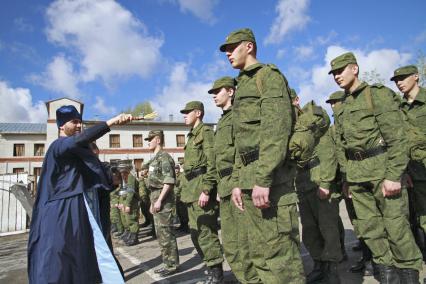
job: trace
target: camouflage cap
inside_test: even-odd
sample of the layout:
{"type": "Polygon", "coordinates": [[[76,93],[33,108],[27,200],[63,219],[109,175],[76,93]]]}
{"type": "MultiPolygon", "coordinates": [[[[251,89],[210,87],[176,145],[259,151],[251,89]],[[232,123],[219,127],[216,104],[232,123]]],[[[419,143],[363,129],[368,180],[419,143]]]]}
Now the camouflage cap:
{"type": "Polygon", "coordinates": [[[204,112],[204,106],[202,102],[198,101],[191,101],[186,104],[184,109],[180,110],[180,112],[184,114],[187,113],[188,113],[195,109],[200,110],[203,112],[204,112]]]}
{"type": "Polygon", "coordinates": [[[221,89],[223,87],[230,87],[235,88],[235,81],[232,77],[226,76],[216,80],[213,84],[212,88],[207,92],[210,94],[211,94],[215,92],[215,90],[221,89]]]}
{"type": "Polygon", "coordinates": [[[337,91],[333,93],[332,93],[326,101],[326,103],[332,103],[334,101],[342,101],[345,97],[345,93],[342,91],[337,91]]]}
{"type": "Polygon", "coordinates": [[[396,77],[400,76],[404,76],[413,74],[417,74],[418,73],[418,69],[417,66],[413,65],[407,65],[409,66],[404,66],[399,68],[394,71],[394,76],[389,79],[392,81],[394,81],[396,77]]]}
{"type": "Polygon", "coordinates": [[[292,100],[296,99],[298,95],[297,94],[295,90],[296,89],[291,88],[290,91],[290,97],[292,100]]]}
{"type": "Polygon", "coordinates": [[[225,43],[220,46],[220,51],[224,52],[227,45],[238,43],[243,41],[247,41],[251,42],[256,43],[254,35],[251,29],[247,28],[242,28],[244,29],[239,29],[232,32],[226,37],[225,43]]]}
{"type": "Polygon", "coordinates": [[[334,71],[342,68],[347,66],[349,64],[357,64],[357,61],[353,53],[351,52],[347,52],[333,59],[330,64],[331,66],[331,70],[327,73],[330,74],[334,71]]]}
{"type": "Polygon", "coordinates": [[[150,130],[147,138],[143,139],[146,141],[151,141],[154,137],[159,136],[162,140],[164,136],[164,134],[162,130],[155,129],[157,130],[150,130]]]}

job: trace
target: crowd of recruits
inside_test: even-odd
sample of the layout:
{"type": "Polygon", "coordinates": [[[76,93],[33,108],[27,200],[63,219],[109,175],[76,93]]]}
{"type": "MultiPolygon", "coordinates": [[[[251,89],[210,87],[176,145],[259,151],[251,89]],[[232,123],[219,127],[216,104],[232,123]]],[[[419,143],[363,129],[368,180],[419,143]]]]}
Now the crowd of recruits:
{"type": "MultiPolygon", "coordinates": [[[[342,91],[333,93],[327,101],[332,106],[335,124],[330,127],[330,120],[324,109],[311,102],[300,108],[297,95],[291,90],[285,77],[274,65],[259,63],[256,58],[257,49],[254,35],[250,29],[241,29],[230,33],[220,50],[225,53],[232,67],[241,71],[236,78],[224,77],[215,81],[209,92],[223,112],[215,132],[203,123],[204,107],[200,101],[189,102],[181,111],[184,115],[185,123],[191,127],[185,148],[184,174],[180,176],[183,184],[180,199],[188,211],[190,232],[194,246],[207,268],[206,283],[223,283],[223,254],[240,283],[342,283],[337,271],[337,264],[345,258],[343,225],[339,216],[339,203],[343,194],[357,236],[362,242],[376,267],[378,280],[382,283],[419,283],[419,271],[422,267],[422,254],[411,231],[408,216],[407,194],[414,195],[413,208],[420,227],[426,230],[426,172],[425,168],[426,150],[426,106],[426,91],[418,85],[418,69],[412,65],[398,68],[391,79],[404,95],[402,99],[384,85],[370,85],[358,79],[359,69],[355,56],[349,52],[332,59],[330,73],[342,91]],[[314,269],[305,277],[299,249],[298,203],[302,226],[302,239],[314,262],[314,269]],[[222,245],[218,236],[218,212],[220,212],[222,245]]],[[[177,265],[170,267],[165,261],[162,276],[177,272],[177,265]]]]}

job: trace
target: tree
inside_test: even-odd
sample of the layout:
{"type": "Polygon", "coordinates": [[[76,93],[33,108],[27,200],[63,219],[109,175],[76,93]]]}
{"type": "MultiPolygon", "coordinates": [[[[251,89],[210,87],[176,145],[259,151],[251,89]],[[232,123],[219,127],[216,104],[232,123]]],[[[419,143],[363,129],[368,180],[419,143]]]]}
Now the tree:
{"type": "Polygon", "coordinates": [[[128,113],[129,113],[133,115],[134,116],[139,116],[148,114],[154,112],[154,110],[151,105],[150,102],[145,101],[145,102],[138,103],[134,108],[130,108],[130,107],[123,112],[128,113]]]}
{"type": "Polygon", "coordinates": [[[417,65],[419,73],[419,85],[425,87],[426,87],[426,58],[425,54],[421,51],[418,52],[417,61],[417,65]]]}
{"type": "Polygon", "coordinates": [[[384,84],[387,82],[382,78],[380,73],[378,73],[376,69],[372,69],[374,70],[364,72],[361,76],[361,80],[366,82],[371,85],[371,84],[375,84],[377,83],[385,85],[384,84]]]}

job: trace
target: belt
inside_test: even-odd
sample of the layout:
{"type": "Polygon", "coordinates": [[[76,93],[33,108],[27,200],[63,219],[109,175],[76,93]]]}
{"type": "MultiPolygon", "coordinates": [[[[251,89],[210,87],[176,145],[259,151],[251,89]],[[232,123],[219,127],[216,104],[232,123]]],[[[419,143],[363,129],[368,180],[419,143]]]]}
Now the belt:
{"type": "Polygon", "coordinates": [[[243,164],[246,166],[252,162],[253,162],[259,159],[259,149],[257,148],[253,150],[252,150],[242,153],[239,154],[243,164]]]}
{"type": "Polygon", "coordinates": [[[233,168],[231,167],[229,167],[218,171],[218,173],[221,179],[222,178],[223,178],[232,174],[233,170],[233,168]]]}
{"type": "Polygon", "coordinates": [[[314,158],[307,162],[307,163],[303,168],[303,169],[308,170],[309,170],[319,165],[320,165],[320,161],[318,157],[316,157],[314,158]]]}
{"type": "Polygon", "coordinates": [[[386,152],[387,151],[385,147],[383,146],[379,146],[377,147],[371,148],[364,151],[359,151],[351,150],[349,149],[345,151],[346,156],[348,160],[354,160],[361,161],[365,159],[373,157],[386,152]]]}
{"type": "Polygon", "coordinates": [[[185,174],[186,179],[189,181],[202,174],[205,174],[207,172],[207,168],[204,166],[202,167],[196,168],[191,170],[189,173],[185,174]]]}

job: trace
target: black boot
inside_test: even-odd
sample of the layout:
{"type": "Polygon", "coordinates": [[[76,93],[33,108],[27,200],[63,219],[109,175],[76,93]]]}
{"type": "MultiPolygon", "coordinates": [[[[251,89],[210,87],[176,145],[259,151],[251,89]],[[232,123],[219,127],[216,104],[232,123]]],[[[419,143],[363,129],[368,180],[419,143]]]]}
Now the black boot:
{"type": "Polygon", "coordinates": [[[112,223],[111,226],[111,234],[112,234],[119,231],[118,230],[118,229],[116,224],[114,223],[112,223]]]}
{"type": "Polygon", "coordinates": [[[131,233],[130,232],[129,237],[125,243],[127,246],[133,246],[138,244],[139,243],[137,235],[139,234],[136,233],[131,233]]]}
{"type": "Polygon", "coordinates": [[[326,267],[325,272],[324,281],[322,282],[329,284],[339,284],[341,283],[340,278],[338,272],[338,263],[336,262],[327,262],[325,266],[326,267]]]}
{"type": "Polygon", "coordinates": [[[393,266],[389,266],[378,264],[377,267],[379,271],[379,280],[381,284],[400,284],[400,279],[397,271],[393,266]]]}
{"type": "Polygon", "coordinates": [[[222,264],[218,264],[210,267],[208,267],[207,277],[205,282],[203,283],[206,284],[220,284],[224,283],[224,278],[222,264]]]}
{"type": "Polygon", "coordinates": [[[123,234],[119,237],[119,239],[125,242],[126,242],[130,234],[131,233],[127,230],[125,230],[123,234]]]}
{"type": "Polygon", "coordinates": [[[359,260],[350,267],[350,272],[354,273],[358,273],[365,269],[365,265],[367,260],[363,257],[362,256],[359,260]]]}
{"type": "Polygon", "coordinates": [[[399,269],[400,282],[406,284],[418,284],[419,282],[419,273],[417,270],[411,269],[399,269]]]}
{"type": "Polygon", "coordinates": [[[374,276],[375,274],[374,268],[374,264],[373,264],[372,260],[370,260],[365,262],[365,267],[363,275],[366,276],[374,276]]]}
{"type": "Polygon", "coordinates": [[[112,233],[112,237],[116,239],[121,237],[124,233],[124,231],[119,231],[115,232],[113,235],[112,233]]]}
{"type": "Polygon", "coordinates": [[[323,279],[325,275],[325,269],[326,263],[321,261],[318,261],[314,260],[314,266],[312,271],[308,274],[306,278],[306,282],[307,284],[314,283],[323,279]]]}

